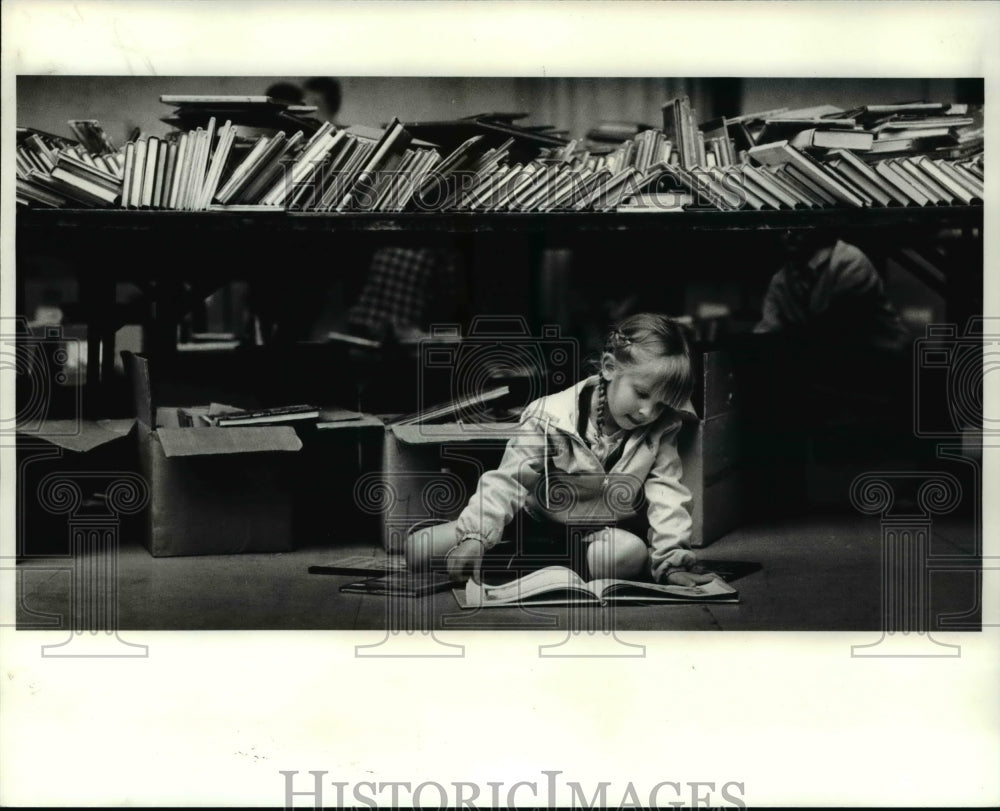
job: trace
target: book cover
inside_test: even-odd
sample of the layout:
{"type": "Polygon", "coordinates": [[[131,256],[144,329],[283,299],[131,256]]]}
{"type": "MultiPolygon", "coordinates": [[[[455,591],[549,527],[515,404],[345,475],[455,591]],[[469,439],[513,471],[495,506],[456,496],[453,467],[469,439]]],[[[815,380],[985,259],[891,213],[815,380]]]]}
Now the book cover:
{"type": "Polygon", "coordinates": [[[375,554],[364,554],[352,555],[337,559],[327,564],[308,566],[308,573],[324,575],[355,575],[372,577],[405,570],[406,566],[405,557],[399,554],[388,555],[378,549],[375,554]]]}
{"type": "Polygon", "coordinates": [[[209,417],[210,423],[217,427],[227,427],[272,424],[276,423],[318,419],[320,414],[319,408],[311,405],[302,404],[287,406],[244,411],[236,411],[209,417]]]}
{"type": "Polygon", "coordinates": [[[75,187],[79,192],[88,196],[94,205],[113,205],[119,198],[118,191],[112,191],[101,185],[92,182],[61,167],[56,167],[51,174],[52,178],[56,179],[75,187]]]}
{"type": "Polygon", "coordinates": [[[391,421],[386,425],[395,426],[402,426],[428,422],[433,420],[456,416],[475,407],[492,401],[507,395],[510,391],[508,386],[502,385],[477,393],[454,399],[449,401],[391,421]]]}
{"type": "Polygon", "coordinates": [[[791,138],[790,144],[799,149],[848,149],[858,151],[867,151],[871,149],[874,139],[872,133],[860,130],[853,130],[823,129],[813,128],[800,131],[791,138]]]}
{"type": "Polygon", "coordinates": [[[381,576],[368,578],[341,586],[339,591],[347,593],[371,594],[415,598],[450,590],[454,587],[454,581],[443,573],[413,573],[405,571],[393,571],[381,576]]]}

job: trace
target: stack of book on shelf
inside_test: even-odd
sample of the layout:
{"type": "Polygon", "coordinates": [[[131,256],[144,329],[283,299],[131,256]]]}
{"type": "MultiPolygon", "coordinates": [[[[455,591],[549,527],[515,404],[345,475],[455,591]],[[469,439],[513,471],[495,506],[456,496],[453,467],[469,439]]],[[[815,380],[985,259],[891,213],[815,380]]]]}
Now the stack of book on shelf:
{"type": "Polygon", "coordinates": [[[321,122],[312,115],[317,110],[315,106],[294,104],[263,95],[161,95],[159,101],[175,108],[173,114],[159,119],[180,131],[192,131],[199,127],[206,128],[210,119],[229,120],[237,127],[255,130],[298,131],[311,135],[320,128],[321,122]]]}
{"type": "Polygon", "coordinates": [[[116,152],[92,153],[86,146],[37,131],[25,131],[22,138],[19,130],[19,142],[15,152],[16,198],[18,204],[48,207],[106,207],[116,205],[120,199],[124,169],[124,155],[116,152]]]}
{"type": "Polygon", "coordinates": [[[845,118],[856,122],[857,126],[872,137],[871,156],[897,156],[923,154],[940,157],[957,158],[969,157],[983,150],[983,124],[981,108],[971,105],[918,102],[902,104],[870,105],[847,111],[841,114],[845,118]]]}
{"type": "MultiPolygon", "coordinates": [[[[18,147],[18,203],[42,206],[116,206],[130,209],[303,211],[333,213],[374,212],[495,212],[512,213],[717,210],[721,211],[982,204],[984,193],[982,109],[966,105],[927,103],[868,106],[849,111],[830,105],[717,118],[699,125],[688,98],[680,96],[663,105],[663,128],[631,126],[631,135],[614,147],[606,143],[599,149],[513,124],[514,115],[493,114],[434,125],[404,125],[396,118],[386,128],[318,126],[310,135],[298,128],[261,135],[240,153],[236,121],[209,115],[204,125],[163,138],[148,135],[126,144],[123,151],[94,154],[90,149],[25,130],[18,147]],[[446,148],[413,137],[418,126],[449,144],[446,148]],[[525,138],[531,142],[534,157],[525,157],[525,138]],[[456,133],[469,135],[455,144],[456,133]]],[[[202,112],[240,109],[249,105],[289,107],[264,97],[200,97],[202,112]]],[[[95,148],[106,150],[111,145],[99,139],[77,120],[75,130],[95,148]]]]}
{"type": "Polygon", "coordinates": [[[795,110],[775,110],[727,120],[730,125],[741,124],[747,129],[755,145],[787,140],[797,148],[818,151],[841,148],[857,151],[867,160],[922,154],[951,159],[970,158],[983,151],[983,129],[982,106],[933,102],[913,102],[909,103],[868,105],[848,110],[829,105],[795,110]]]}

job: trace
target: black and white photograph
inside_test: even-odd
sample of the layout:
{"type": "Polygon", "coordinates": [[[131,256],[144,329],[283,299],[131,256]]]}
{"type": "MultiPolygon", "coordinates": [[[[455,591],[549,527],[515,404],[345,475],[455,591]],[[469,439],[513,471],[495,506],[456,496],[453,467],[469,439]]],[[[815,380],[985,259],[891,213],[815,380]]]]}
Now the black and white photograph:
{"type": "Polygon", "coordinates": [[[989,389],[998,339],[986,151],[995,140],[996,4],[826,3],[248,3],[245,20],[227,3],[20,3],[5,9],[4,76],[2,373],[4,742],[4,804],[520,807],[746,807],[753,805],[995,805],[998,795],[995,519],[989,505],[995,451],[989,389]],[[78,784],[40,788],[26,776],[64,768],[78,784]],[[830,763],[857,780],[830,786],[830,763]]]}

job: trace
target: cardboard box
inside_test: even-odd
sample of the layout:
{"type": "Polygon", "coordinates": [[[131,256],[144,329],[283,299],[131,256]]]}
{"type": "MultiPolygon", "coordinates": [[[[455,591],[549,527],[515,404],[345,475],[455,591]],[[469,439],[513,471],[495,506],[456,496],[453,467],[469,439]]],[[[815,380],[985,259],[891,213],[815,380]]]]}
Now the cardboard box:
{"type": "Polygon", "coordinates": [[[515,426],[507,424],[461,425],[453,424],[389,426],[385,431],[381,477],[386,501],[383,516],[383,545],[388,553],[403,552],[406,537],[417,523],[431,519],[456,519],[475,492],[479,477],[486,471],[498,465],[515,426]]]}
{"type": "Polygon", "coordinates": [[[743,508],[742,470],[738,467],[739,457],[738,441],[739,425],[734,415],[724,415],[710,420],[685,424],[678,439],[678,449],[682,462],[682,481],[691,493],[692,536],[691,543],[693,547],[704,547],[736,528],[742,520],[743,508]]]}
{"type": "Polygon", "coordinates": [[[71,554],[70,530],[72,521],[99,515],[107,517],[110,523],[117,524],[122,538],[134,530],[135,518],[127,514],[116,515],[102,499],[108,487],[136,473],[138,464],[135,452],[134,419],[118,420],[46,420],[18,428],[16,445],[17,467],[17,536],[16,553],[18,557],[67,556],[71,554]],[[68,488],[57,494],[52,488],[68,488]]]}
{"type": "Polygon", "coordinates": [[[154,408],[148,361],[140,356],[124,352],[125,365],[135,393],[139,466],[149,485],[151,495],[142,540],[153,556],[167,556],[289,551],[293,546],[293,494],[297,457],[303,443],[291,426],[213,427],[178,427],[176,406],[154,408]]]}
{"type": "Polygon", "coordinates": [[[320,423],[297,429],[304,445],[298,459],[293,501],[294,535],[296,546],[312,546],[328,543],[334,546],[346,543],[378,543],[383,518],[378,510],[365,501],[364,484],[372,476],[380,475],[385,427],[383,421],[371,415],[361,414],[351,418],[331,420],[329,411],[323,411],[320,423]]]}

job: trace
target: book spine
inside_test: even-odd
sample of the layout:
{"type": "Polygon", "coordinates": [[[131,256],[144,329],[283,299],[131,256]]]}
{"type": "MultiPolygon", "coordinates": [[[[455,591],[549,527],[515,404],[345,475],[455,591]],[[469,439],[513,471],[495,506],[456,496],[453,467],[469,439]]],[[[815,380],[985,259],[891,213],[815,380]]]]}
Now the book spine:
{"type": "Polygon", "coordinates": [[[92,202],[98,205],[112,203],[117,199],[117,194],[110,192],[105,188],[89,181],[64,169],[58,167],[52,171],[52,177],[77,189],[80,193],[93,198],[92,202]]]}
{"type": "Polygon", "coordinates": [[[238,190],[256,162],[261,158],[271,140],[269,136],[261,136],[244,159],[230,176],[217,195],[218,202],[222,204],[228,203],[238,190]]]}
{"type": "Polygon", "coordinates": [[[160,202],[161,207],[165,209],[170,207],[170,198],[173,185],[178,154],[178,142],[172,141],[167,148],[166,159],[164,170],[163,187],[160,202]]]}
{"type": "Polygon", "coordinates": [[[963,176],[954,165],[940,159],[933,162],[938,168],[955,182],[965,188],[973,197],[973,201],[983,202],[983,191],[975,186],[967,176],[963,176]]]}
{"type": "Polygon", "coordinates": [[[187,210],[188,189],[191,181],[192,169],[202,136],[202,130],[200,127],[187,133],[187,146],[182,164],[175,207],[178,210],[187,210]]]}
{"type": "Polygon", "coordinates": [[[184,132],[181,136],[177,145],[177,153],[174,167],[170,193],[167,204],[168,209],[176,209],[178,206],[179,192],[187,159],[187,154],[189,139],[189,134],[184,132]]]}
{"type": "Polygon", "coordinates": [[[169,149],[169,145],[165,142],[161,142],[158,152],[155,179],[155,186],[152,198],[151,207],[158,209],[162,207],[162,198],[165,179],[167,157],[169,149]]]}
{"type": "Polygon", "coordinates": [[[206,209],[213,199],[230,152],[235,131],[231,121],[227,120],[219,132],[219,142],[213,155],[205,185],[199,203],[200,210],[206,209]]]}
{"type": "Polygon", "coordinates": [[[151,136],[148,140],[147,144],[142,185],[142,192],[140,204],[140,208],[148,208],[151,206],[155,184],[155,180],[158,157],[159,145],[159,139],[155,137],[151,136]]]}
{"type": "Polygon", "coordinates": [[[147,144],[145,139],[137,141],[133,166],[132,180],[130,188],[130,196],[129,207],[136,209],[140,207],[142,186],[145,172],[145,161],[147,144]]]}
{"type": "Polygon", "coordinates": [[[927,206],[931,201],[928,199],[905,178],[899,175],[898,171],[887,161],[881,161],[872,167],[881,177],[891,184],[909,199],[911,203],[920,206],[927,206]]]}
{"type": "Polygon", "coordinates": [[[906,206],[912,204],[911,200],[894,186],[883,178],[867,163],[859,158],[850,151],[840,149],[834,153],[857,172],[866,178],[899,205],[906,206]]]}
{"type": "Polygon", "coordinates": [[[121,208],[128,208],[130,199],[130,191],[132,179],[132,171],[135,158],[135,146],[134,142],[128,142],[125,147],[125,159],[122,176],[122,188],[120,204],[121,208]]]}
{"type": "Polygon", "coordinates": [[[933,181],[907,158],[901,158],[893,161],[896,169],[907,175],[912,183],[916,186],[934,203],[940,205],[949,205],[953,200],[948,192],[933,181]]]}

